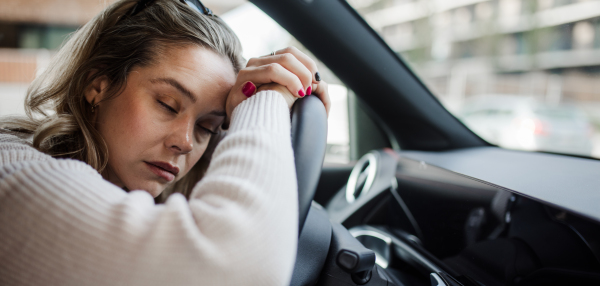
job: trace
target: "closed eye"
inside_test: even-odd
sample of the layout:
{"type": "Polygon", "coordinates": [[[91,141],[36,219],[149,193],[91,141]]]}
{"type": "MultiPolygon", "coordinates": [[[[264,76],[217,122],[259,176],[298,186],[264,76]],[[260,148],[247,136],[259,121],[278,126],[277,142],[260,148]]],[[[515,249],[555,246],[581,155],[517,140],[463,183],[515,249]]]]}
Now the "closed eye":
{"type": "Polygon", "coordinates": [[[207,132],[213,135],[217,134],[217,132],[215,131],[213,131],[200,125],[198,125],[198,128],[207,132]]]}
{"type": "Polygon", "coordinates": [[[178,114],[178,112],[173,108],[167,104],[159,100],[156,101],[162,106],[162,107],[175,114],[178,114]]]}

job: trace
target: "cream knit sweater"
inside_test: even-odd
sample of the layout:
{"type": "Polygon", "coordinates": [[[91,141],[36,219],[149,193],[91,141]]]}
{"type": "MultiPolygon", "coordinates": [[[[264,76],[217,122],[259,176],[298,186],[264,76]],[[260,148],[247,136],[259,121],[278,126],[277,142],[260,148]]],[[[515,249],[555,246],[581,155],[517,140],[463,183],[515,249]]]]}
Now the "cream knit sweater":
{"type": "Polygon", "coordinates": [[[195,187],[189,202],[180,194],[172,194],[164,205],[155,205],[152,196],[144,191],[126,192],[105,180],[87,164],[74,160],[56,160],[29,147],[14,136],[0,135],[0,285],[260,285],[288,285],[292,273],[297,243],[297,187],[290,135],[290,119],[288,107],[282,96],[272,91],[263,91],[244,101],[235,109],[228,134],[217,147],[206,175],[195,187]]]}

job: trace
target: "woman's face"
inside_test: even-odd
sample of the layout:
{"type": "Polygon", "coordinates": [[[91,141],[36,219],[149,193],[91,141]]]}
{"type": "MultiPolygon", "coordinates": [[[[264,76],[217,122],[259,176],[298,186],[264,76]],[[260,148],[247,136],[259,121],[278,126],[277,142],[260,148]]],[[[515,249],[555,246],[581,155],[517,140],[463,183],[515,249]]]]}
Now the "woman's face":
{"type": "MultiPolygon", "coordinates": [[[[236,79],[232,65],[228,59],[204,48],[192,46],[167,49],[153,65],[135,68],[129,73],[124,91],[119,95],[109,100],[104,101],[94,100],[99,103],[94,114],[96,127],[103,137],[108,147],[109,158],[107,168],[103,175],[106,179],[120,187],[125,187],[131,190],[146,190],[156,198],[166,187],[182,178],[203,155],[213,132],[217,130],[225,119],[225,108],[226,98],[236,79]]],[[[101,100],[102,92],[98,93],[101,100]]]]}

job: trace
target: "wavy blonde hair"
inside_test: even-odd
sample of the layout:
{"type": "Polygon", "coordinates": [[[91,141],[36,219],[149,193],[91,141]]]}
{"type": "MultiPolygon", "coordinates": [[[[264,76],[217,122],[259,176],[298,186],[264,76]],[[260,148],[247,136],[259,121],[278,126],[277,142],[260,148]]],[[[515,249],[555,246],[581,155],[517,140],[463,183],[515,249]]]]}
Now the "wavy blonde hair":
{"type": "MultiPolygon", "coordinates": [[[[133,16],[126,15],[138,1],[134,0],[121,0],[111,5],[72,35],[55,56],[47,69],[31,83],[28,89],[25,104],[26,117],[2,119],[0,126],[21,137],[32,137],[32,146],[42,152],[57,158],[68,158],[80,160],[87,163],[101,173],[106,168],[109,154],[105,142],[90,120],[91,106],[84,97],[84,90],[98,77],[107,76],[111,83],[107,91],[107,98],[118,96],[126,84],[127,76],[133,67],[150,65],[164,51],[175,46],[198,45],[229,58],[236,73],[242,68],[244,61],[240,42],[232,30],[219,17],[203,15],[177,0],[156,0],[139,13],[133,16]]],[[[195,184],[202,176],[211,152],[210,148],[187,175],[162,193],[156,201],[163,201],[172,191],[180,192],[189,197],[189,193],[195,184]]],[[[209,146],[214,146],[217,138],[214,138],[209,146]]]]}

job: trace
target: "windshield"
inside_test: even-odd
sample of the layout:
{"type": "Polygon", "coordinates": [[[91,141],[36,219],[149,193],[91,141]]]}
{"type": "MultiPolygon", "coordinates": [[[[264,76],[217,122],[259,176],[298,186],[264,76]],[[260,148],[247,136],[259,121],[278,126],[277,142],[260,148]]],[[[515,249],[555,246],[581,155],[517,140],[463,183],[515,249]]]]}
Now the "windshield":
{"type": "Polygon", "coordinates": [[[489,142],[506,148],[536,151],[544,151],[600,158],[600,71],[600,7],[597,1],[563,0],[348,0],[348,2],[403,60],[407,63],[445,107],[474,132],[489,142]]]}

